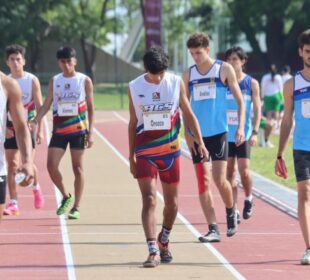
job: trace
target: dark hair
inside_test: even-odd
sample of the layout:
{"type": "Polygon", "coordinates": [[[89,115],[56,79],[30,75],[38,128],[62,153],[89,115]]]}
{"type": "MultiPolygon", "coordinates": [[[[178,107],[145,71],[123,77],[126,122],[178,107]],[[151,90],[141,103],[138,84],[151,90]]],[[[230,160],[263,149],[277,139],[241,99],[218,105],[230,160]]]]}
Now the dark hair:
{"type": "Polygon", "coordinates": [[[206,48],[209,46],[210,40],[208,35],[204,33],[200,32],[196,32],[191,35],[187,41],[187,48],[206,48]]]}
{"type": "Polygon", "coordinates": [[[143,57],[143,61],[145,70],[153,74],[157,74],[167,69],[169,65],[169,57],[162,47],[154,45],[155,46],[150,47],[145,53],[143,57]]]}
{"type": "Polygon", "coordinates": [[[285,65],[283,68],[283,72],[286,73],[290,73],[291,71],[291,69],[289,65],[285,65]]]}
{"type": "Polygon", "coordinates": [[[243,49],[244,48],[242,48],[238,46],[235,46],[229,49],[225,52],[225,60],[226,60],[234,53],[238,56],[240,60],[244,60],[246,61],[248,57],[246,53],[243,49]]]}
{"type": "Polygon", "coordinates": [[[307,30],[306,30],[299,35],[298,40],[298,44],[299,48],[303,49],[304,45],[310,45],[310,29],[309,29],[307,30]]]}
{"type": "Polygon", "coordinates": [[[62,47],[61,47],[57,50],[56,57],[58,59],[68,59],[74,57],[76,57],[76,52],[74,48],[66,46],[62,47]]]}
{"type": "Polygon", "coordinates": [[[274,81],[274,78],[277,73],[277,66],[275,64],[271,64],[269,68],[269,71],[271,75],[271,80],[274,81]]]}
{"type": "Polygon", "coordinates": [[[8,46],[7,46],[5,50],[6,55],[6,59],[8,59],[11,54],[21,54],[24,59],[26,51],[26,49],[22,46],[17,44],[13,44],[8,46]]]}

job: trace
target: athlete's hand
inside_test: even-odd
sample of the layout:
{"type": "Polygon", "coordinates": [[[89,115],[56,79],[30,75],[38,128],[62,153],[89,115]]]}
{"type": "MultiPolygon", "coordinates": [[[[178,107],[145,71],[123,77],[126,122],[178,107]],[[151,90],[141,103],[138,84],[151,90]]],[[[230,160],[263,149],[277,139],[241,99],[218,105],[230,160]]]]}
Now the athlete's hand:
{"type": "Polygon", "coordinates": [[[194,139],[193,138],[189,133],[185,133],[185,138],[188,148],[191,153],[191,154],[195,154],[195,155],[197,154],[196,151],[194,143],[194,139]]]}
{"type": "Polygon", "coordinates": [[[42,132],[40,131],[39,133],[39,130],[36,136],[36,142],[37,144],[41,144],[44,138],[44,136],[42,132]]]}
{"type": "Polygon", "coordinates": [[[20,185],[26,187],[24,186],[29,186],[33,184],[34,180],[34,168],[33,163],[27,163],[29,162],[22,164],[20,168],[17,171],[18,174],[20,172],[25,174],[26,176],[24,180],[20,183],[20,185]]]}
{"type": "Polygon", "coordinates": [[[8,139],[15,137],[14,136],[14,131],[11,129],[6,128],[6,137],[5,135],[6,139],[8,139]]]}
{"type": "Polygon", "coordinates": [[[209,157],[209,154],[204,144],[205,143],[200,143],[202,144],[199,144],[197,149],[199,154],[202,159],[203,157],[205,161],[208,161],[209,157]]]}
{"type": "Polygon", "coordinates": [[[91,148],[93,145],[94,144],[92,134],[90,133],[86,135],[85,136],[85,147],[87,148],[91,148]]]}
{"type": "Polygon", "coordinates": [[[252,134],[249,140],[250,146],[256,146],[258,142],[257,135],[252,134]]]}
{"type": "Polygon", "coordinates": [[[275,173],[276,175],[285,179],[289,178],[288,177],[287,169],[285,163],[284,159],[282,157],[278,157],[275,164],[275,173]]]}
{"type": "Polygon", "coordinates": [[[136,160],[134,156],[130,156],[132,157],[129,157],[130,169],[130,171],[134,178],[136,178],[136,168],[137,170],[136,164],[136,160]]]}
{"type": "Polygon", "coordinates": [[[235,143],[237,147],[244,143],[244,138],[245,140],[244,134],[244,130],[239,128],[238,128],[235,135],[235,143]]]}

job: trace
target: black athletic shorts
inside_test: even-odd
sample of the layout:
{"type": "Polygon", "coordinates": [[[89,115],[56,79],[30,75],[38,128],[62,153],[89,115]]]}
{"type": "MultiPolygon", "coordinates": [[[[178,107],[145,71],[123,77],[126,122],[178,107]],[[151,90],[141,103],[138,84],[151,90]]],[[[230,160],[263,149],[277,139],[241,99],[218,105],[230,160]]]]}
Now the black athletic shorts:
{"type": "MultiPolygon", "coordinates": [[[[11,138],[6,138],[4,144],[4,148],[8,150],[11,149],[17,150],[18,148],[16,138],[15,136],[11,138]]],[[[32,147],[34,150],[36,146],[36,137],[34,133],[31,133],[31,137],[32,147]]]]}
{"type": "MultiPolygon", "coordinates": [[[[222,160],[227,161],[228,153],[228,151],[227,132],[223,132],[225,133],[218,134],[210,137],[203,137],[203,140],[206,147],[209,153],[210,158],[214,161],[222,160]]],[[[195,156],[192,152],[192,159],[194,164],[201,162],[203,160],[198,154],[196,155],[195,156]]],[[[196,152],[197,150],[198,145],[195,143],[196,152]]]]}
{"type": "Polygon", "coordinates": [[[5,203],[6,195],[6,176],[0,176],[0,204],[4,204],[5,203]]]}
{"type": "Polygon", "coordinates": [[[70,144],[70,149],[82,150],[85,149],[85,139],[86,135],[68,136],[59,135],[57,134],[53,134],[49,144],[49,148],[60,148],[66,150],[68,144],[70,144]]]}
{"type": "Polygon", "coordinates": [[[310,179],[310,152],[308,151],[297,150],[293,150],[294,165],[295,171],[296,181],[298,182],[310,179]]]}
{"type": "Polygon", "coordinates": [[[251,146],[250,145],[249,141],[245,141],[244,143],[237,147],[235,143],[236,142],[229,142],[228,145],[228,157],[229,157],[236,158],[234,157],[241,158],[245,158],[250,159],[251,146]]]}

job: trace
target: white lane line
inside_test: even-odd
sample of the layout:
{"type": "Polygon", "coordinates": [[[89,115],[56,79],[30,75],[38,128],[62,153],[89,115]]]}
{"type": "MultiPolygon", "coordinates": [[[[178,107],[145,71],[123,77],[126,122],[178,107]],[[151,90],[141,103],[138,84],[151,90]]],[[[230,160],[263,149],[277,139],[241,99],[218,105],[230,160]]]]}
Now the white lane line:
{"type": "MultiPolygon", "coordinates": [[[[143,234],[143,233],[142,229],[141,232],[126,232],[122,231],[122,232],[118,231],[104,232],[70,232],[70,235],[138,235],[143,234]]],[[[259,235],[270,236],[292,236],[299,235],[300,237],[300,232],[242,232],[238,231],[238,235],[247,235],[251,236],[254,235],[261,236],[259,235]]],[[[44,236],[51,235],[57,235],[60,233],[58,232],[2,232],[4,233],[0,233],[0,236],[25,236],[30,235],[28,236],[37,235],[37,236],[44,235],[44,236]]],[[[187,232],[189,231],[183,232],[177,231],[172,233],[174,234],[172,235],[188,235],[193,233],[187,232]]],[[[109,227],[113,227],[114,225],[109,225],[109,227]]],[[[137,227],[141,227],[141,225],[136,225],[137,227]]],[[[115,225],[115,226],[119,227],[119,225],[115,225]]],[[[53,228],[57,228],[54,225],[53,228]]],[[[187,225],[191,226],[189,225],[191,224],[184,224],[187,225]]],[[[204,244],[208,244],[206,243],[201,243],[204,244]]],[[[184,226],[184,225],[183,223],[182,226],[184,226]]],[[[6,244],[1,244],[4,245],[6,244]]]]}
{"type": "MultiPolygon", "coordinates": [[[[205,246],[212,252],[225,267],[228,270],[239,280],[245,280],[246,278],[239,273],[228,261],[221,253],[210,244],[208,243],[201,243],[205,246]]],[[[95,133],[104,141],[106,145],[108,145],[123,162],[129,167],[129,163],[127,159],[109,142],[95,127],[94,129],[95,133]]],[[[184,224],[194,235],[197,238],[202,235],[196,230],[196,228],[181,214],[179,212],[177,216],[184,224]]],[[[157,196],[163,203],[163,197],[157,190],[157,196]]]]}
{"type": "MultiPolygon", "coordinates": [[[[61,228],[61,233],[63,242],[63,246],[65,255],[66,265],[68,277],[68,280],[77,280],[75,272],[74,265],[70,243],[68,232],[64,215],[59,216],[59,217],[61,228]]],[[[46,138],[47,145],[49,144],[50,140],[48,124],[46,117],[43,118],[44,122],[46,138]]],[[[62,197],[56,186],[54,184],[54,189],[56,196],[57,203],[58,205],[61,203],[62,197]]]]}

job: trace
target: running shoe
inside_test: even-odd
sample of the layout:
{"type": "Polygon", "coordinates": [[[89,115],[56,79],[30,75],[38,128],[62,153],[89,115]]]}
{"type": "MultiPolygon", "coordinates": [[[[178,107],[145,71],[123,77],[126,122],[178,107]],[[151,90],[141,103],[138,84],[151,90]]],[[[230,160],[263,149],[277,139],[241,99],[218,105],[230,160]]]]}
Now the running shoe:
{"type": "Polygon", "coordinates": [[[171,262],[173,258],[171,253],[169,249],[169,241],[166,243],[162,243],[160,240],[161,233],[160,235],[159,233],[157,241],[160,253],[161,262],[164,263],[169,263],[171,262]]]}
{"type": "Polygon", "coordinates": [[[253,212],[253,201],[245,200],[244,202],[243,215],[243,219],[248,219],[252,216],[253,212]]]}
{"type": "Polygon", "coordinates": [[[35,189],[34,191],[33,189],[34,199],[34,207],[37,209],[39,209],[43,207],[44,205],[44,199],[41,189],[35,189]]]}
{"type": "Polygon", "coordinates": [[[143,267],[148,268],[153,268],[159,265],[160,263],[160,257],[157,253],[153,253],[149,255],[147,259],[143,264],[143,267]]]}
{"type": "Polygon", "coordinates": [[[208,233],[203,236],[201,236],[199,237],[199,241],[203,243],[214,242],[220,242],[221,240],[219,232],[213,229],[211,230],[209,229],[208,233]]]}
{"type": "Polygon", "coordinates": [[[64,197],[61,203],[61,204],[57,210],[57,215],[61,215],[64,214],[67,209],[73,201],[73,198],[71,194],[69,194],[69,197],[65,198],[64,197]]]}
{"type": "Polygon", "coordinates": [[[74,208],[72,208],[69,213],[68,216],[69,219],[79,219],[80,217],[80,213],[78,209],[74,208]]]}
{"type": "Polygon", "coordinates": [[[20,212],[19,213],[19,209],[17,205],[13,203],[9,203],[6,208],[5,210],[4,208],[3,214],[5,215],[18,216],[20,212]]]}
{"type": "Polygon", "coordinates": [[[310,248],[308,248],[305,252],[305,253],[301,260],[301,264],[304,265],[310,265],[310,248]]]}
{"type": "Polygon", "coordinates": [[[274,144],[273,144],[269,141],[268,140],[265,144],[265,147],[270,148],[274,148],[274,144]]]}
{"type": "Polygon", "coordinates": [[[228,216],[228,215],[226,216],[227,224],[227,237],[232,237],[237,231],[238,226],[237,219],[237,211],[233,211],[233,213],[232,214],[228,216]]]}

